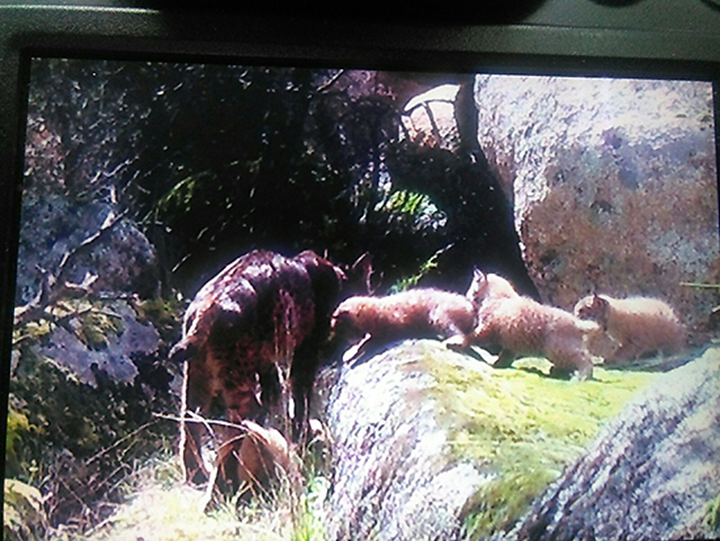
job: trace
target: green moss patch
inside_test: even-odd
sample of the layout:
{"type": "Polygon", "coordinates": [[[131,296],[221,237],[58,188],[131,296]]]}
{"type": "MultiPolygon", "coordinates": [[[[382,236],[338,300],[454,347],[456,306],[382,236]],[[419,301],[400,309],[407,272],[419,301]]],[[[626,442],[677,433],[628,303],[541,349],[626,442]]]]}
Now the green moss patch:
{"type": "Polygon", "coordinates": [[[562,472],[564,467],[578,458],[606,421],[616,415],[627,401],[655,378],[656,374],[626,371],[612,371],[596,367],[593,381],[562,380],[548,377],[550,363],[543,359],[524,359],[516,361],[511,369],[496,370],[478,361],[477,368],[452,362],[442,362],[428,355],[424,366],[438,382],[433,394],[438,404],[439,422],[450,427],[449,438],[452,453],[459,458],[472,460],[494,478],[480,489],[467,508],[466,528],[472,538],[488,534],[511,525],[537,496],[562,472]]]}
{"type": "Polygon", "coordinates": [[[174,344],[180,337],[181,333],[180,329],[184,311],[186,307],[183,303],[175,298],[155,298],[142,301],[136,305],[141,322],[152,324],[158,331],[163,341],[169,344],[174,344]]]}
{"type": "Polygon", "coordinates": [[[720,494],[719,494],[705,506],[703,524],[710,532],[720,533],[720,494]]]}
{"type": "Polygon", "coordinates": [[[89,311],[81,316],[77,333],[78,338],[88,346],[88,348],[97,350],[108,348],[110,338],[117,336],[124,330],[121,317],[108,311],[98,309],[89,311]]]}

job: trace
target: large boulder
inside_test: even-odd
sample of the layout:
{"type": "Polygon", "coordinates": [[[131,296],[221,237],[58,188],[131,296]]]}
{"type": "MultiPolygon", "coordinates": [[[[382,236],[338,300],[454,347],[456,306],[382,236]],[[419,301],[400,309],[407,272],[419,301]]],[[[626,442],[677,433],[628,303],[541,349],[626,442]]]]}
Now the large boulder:
{"type": "Polygon", "coordinates": [[[156,249],[133,221],[125,218],[121,208],[114,202],[121,188],[114,185],[115,177],[100,170],[93,179],[68,174],[65,163],[69,152],[63,144],[62,134],[39,114],[30,114],[28,121],[21,222],[18,248],[17,283],[15,303],[22,306],[33,300],[48,279],[81,285],[88,276],[95,276],[90,293],[105,293],[116,296],[123,294],[136,294],[144,298],[156,296],[159,292],[160,278],[156,249]]]}
{"type": "Polygon", "coordinates": [[[18,255],[16,302],[20,306],[31,301],[42,286],[43,277],[47,272],[56,279],[75,284],[83,283],[88,275],[97,277],[88,293],[102,293],[111,295],[136,294],[144,298],[157,296],[160,287],[157,257],[155,248],[131,220],[124,219],[111,204],[93,201],[78,201],[58,191],[37,192],[29,190],[24,195],[18,255]]]}
{"type": "Polygon", "coordinates": [[[20,350],[31,349],[34,356],[46,356],[84,384],[96,386],[99,373],[116,383],[131,384],[138,374],[137,363],[158,353],[160,335],[135,306],[137,299],[158,296],[160,284],[156,249],[135,223],[124,216],[111,197],[100,197],[103,191],[94,185],[96,179],[75,179],[75,187],[69,188],[65,163],[66,155],[61,136],[41,116],[33,114],[29,119],[27,134],[25,178],[17,260],[16,311],[16,330],[27,337],[14,352],[14,361],[20,362],[20,350]]]}
{"type": "Polygon", "coordinates": [[[34,351],[54,361],[56,364],[69,370],[80,382],[97,387],[99,377],[109,377],[112,382],[132,384],[139,374],[138,364],[157,353],[160,341],[159,335],[155,328],[149,323],[138,321],[138,314],[124,301],[117,301],[103,306],[103,310],[112,316],[91,317],[100,311],[88,304],[87,308],[89,316],[70,321],[68,330],[61,325],[45,339],[47,344],[34,351]]]}
{"type": "Polygon", "coordinates": [[[97,502],[115,499],[127,470],[117,464],[144,460],[157,445],[151,438],[175,434],[175,423],[159,423],[154,413],[177,411],[179,368],[165,363],[168,336],[175,340],[179,325],[174,303],[155,298],[159,291],[159,273],[156,249],[116,200],[115,176],[101,170],[93,180],[67,173],[67,141],[40,117],[31,115],[28,127],[21,225],[19,233],[15,321],[9,383],[9,417],[23,421],[10,430],[14,443],[6,469],[7,476],[33,480],[40,491],[48,525],[55,526],[78,516],[105,512],[97,502]],[[31,474],[42,463],[42,477],[31,474]],[[107,182],[94,182],[102,176],[107,182]]]}
{"type": "Polygon", "coordinates": [[[462,526],[463,507],[488,478],[470,462],[459,460],[452,454],[448,439],[448,428],[440,426],[436,418],[438,405],[428,397],[437,383],[419,364],[429,356],[445,357],[449,355],[462,362],[460,356],[446,351],[438,342],[420,341],[389,350],[345,372],[333,391],[329,402],[328,421],[333,438],[333,490],[328,538],[338,540],[369,539],[450,539],[458,537],[462,526]]]}
{"type": "Polygon", "coordinates": [[[500,178],[505,193],[514,205],[514,222],[521,240],[522,256],[544,301],[569,309],[582,296],[593,290],[617,296],[644,294],[667,299],[680,313],[698,342],[704,340],[708,316],[719,300],[715,289],[688,286],[682,283],[719,283],[720,277],[716,159],[711,84],[702,82],[484,75],[476,78],[475,97],[478,109],[478,140],[492,170],[500,178]]]}
{"type": "Polygon", "coordinates": [[[368,539],[391,539],[395,540],[483,538],[512,528],[563,469],[580,458],[606,421],[610,421],[632,396],[657,378],[658,374],[606,370],[599,366],[592,381],[565,380],[549,377],[550,363],[543,359],[518,359],[512,369],[502,371],[466,355],[451,351],[436,340],[409,340],[372,354],[351,366],[343,366],[335,379],[322,376],[316,388],[321,391],[315,405],[326,402],[325,412],[332,445],[332,492],[327,506],[329,540],[368,539]]]}
{"type": "Polygon", "coordinates": [[[718,509],[720,484],[720,349],[712,348],[698,359],[663,376],[658,382],[625,408],[588,450],[537,502],[530,513],[507,538],[527,540],[563,540],[580,539],[607,540],[624,539],[628,540],[717,538],[720,534],[720,515],[718,509]]]}

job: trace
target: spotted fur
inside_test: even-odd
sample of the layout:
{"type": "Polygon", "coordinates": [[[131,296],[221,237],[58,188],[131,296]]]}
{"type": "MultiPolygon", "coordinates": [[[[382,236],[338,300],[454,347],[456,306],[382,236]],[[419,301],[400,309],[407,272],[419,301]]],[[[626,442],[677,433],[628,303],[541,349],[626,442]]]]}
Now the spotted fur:
{"type": "Polygon", "coordinates": [[[686,338],[686,330],[673,310],[668,304],[658,299],[637,296],[623,299],[614,298],[607,295],[591,295],[579,300],[574,309],[574,314],[583,319],[597,322],[604,330],[614,345],[613,349],[604,351],[605,362],[609,364],[628,362],[650,353],[660,352],[666,354],[680,353],[684,349],[686,338]]]}
{"type": "Polygon", "coordinates": [[[397,340],[422,337],[450,339],[458,348],[466,345],[466,337],[471,334],[475,326],[476,318],[474,306],[462,295],[435,289],[421,288],[382,297],[364,296],[351,297],[341,303],[332,315],[331,328],[333,335],[342,337],[349,342],[357,342],[365,336],[377,345],[397,340]]]}
{"type": "Polygon", "coordinates": [[[593,371],[592,358],[587,348],[588,336],[600,329],[596,323],[582,321],[570,313],[559,308],[541,304],[527,297],[519,295],[508,281],[495,274],[484,274],[476,269],[473,280],[467,295],[478,308],[478,324],[473,337],[473,342],[480,345],[501,347],[501,354],[494,366],[501,368],[508,367],[519,355],[540,355],[547,358],[553,365],[555,371],[577,370],[579,379],[591,378],[593,371]]]}

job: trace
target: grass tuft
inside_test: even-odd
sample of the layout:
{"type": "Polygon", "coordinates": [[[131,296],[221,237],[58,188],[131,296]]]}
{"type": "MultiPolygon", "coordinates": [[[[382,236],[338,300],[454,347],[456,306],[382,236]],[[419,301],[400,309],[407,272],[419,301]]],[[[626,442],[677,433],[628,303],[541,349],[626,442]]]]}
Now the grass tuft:
{"type": "Polygon", "coordinates": [[[46,538],[53,541],[115,541],[144,539],[158,541],[246,540],[251,541],[323,541],[326,537],[322,521],[328,484],[323,478],[312,479],[305,494],[294,494],[289,484],[282,483],[270,494],[257,494],[248,502],[238,501],[237,497],[229,497],[204,513],[204,490],[182,484],[179,460],[168,451],[163,455],[151,459],[126,480],[124,501],[115,505],[115,510],[108,518],[91,529],[83,531],[66,526],[50,531],[46,538]]]}
{"type": "Polygon", "coordinates": [[[706,504],[704,511],[703,524],[708,531],[715,533],[720,533],[720,493],[715,498],[706,504]]]}

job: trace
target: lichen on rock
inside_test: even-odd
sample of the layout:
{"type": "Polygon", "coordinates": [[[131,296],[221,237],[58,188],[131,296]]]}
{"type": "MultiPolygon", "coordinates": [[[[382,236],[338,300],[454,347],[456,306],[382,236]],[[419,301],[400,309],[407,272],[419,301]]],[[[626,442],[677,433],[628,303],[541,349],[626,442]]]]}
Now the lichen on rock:
{"type": "Polygon", "coordinates": [[[698,344],[707,339],[706,326],[710,310],[719,302],[715,291],[681,285],[690,282],[713,283],[720,281],[720,256],[717,249],[717,177],[711,84],[702,82],[588,78],[481,75],[476,80],[475,95],[479,113],[478,141],[515,209],[515,225],[521,240],[522,256],[544,301],[569,310],[578,298],[592,291],[618,296],[647,295],[666,299],[679,311],[698,344]]]}

